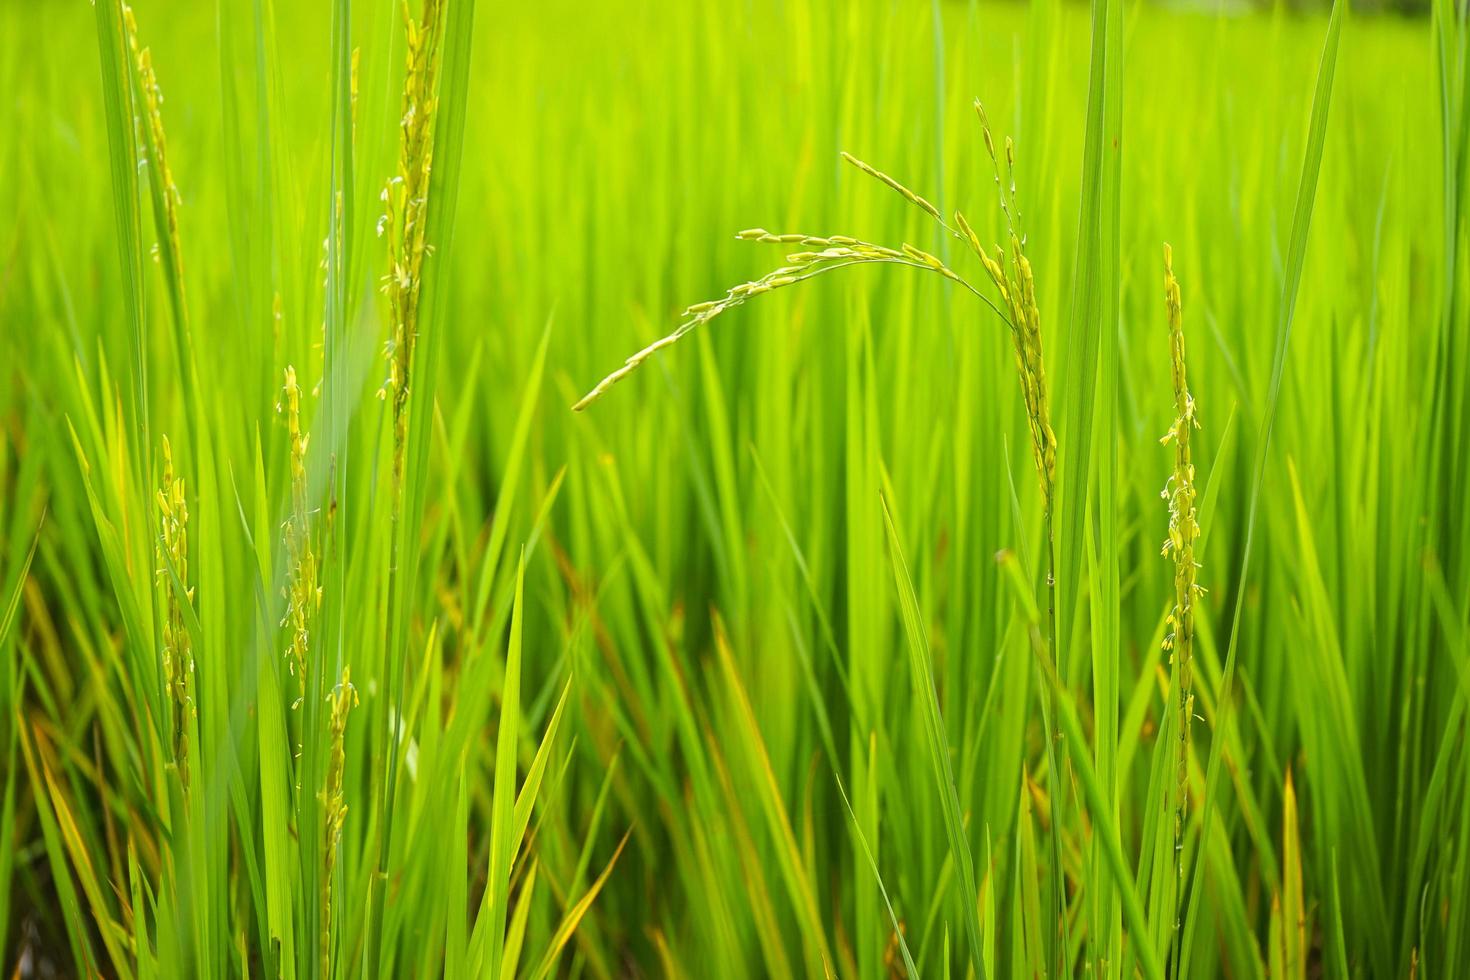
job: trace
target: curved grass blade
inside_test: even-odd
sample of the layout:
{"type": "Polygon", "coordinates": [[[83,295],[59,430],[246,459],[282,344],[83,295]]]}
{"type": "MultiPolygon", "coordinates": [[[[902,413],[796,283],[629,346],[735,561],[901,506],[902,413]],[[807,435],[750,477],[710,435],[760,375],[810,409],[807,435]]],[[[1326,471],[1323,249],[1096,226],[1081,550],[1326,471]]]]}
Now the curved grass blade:
{"type": "Polygon", "coordinates": [[[925,731],[926,743],[952,859],[958,869],[967,940],[970,946],[970,960],[977,976],[984,980],[983,946],[979,932],[977,891],[971,855],[966,837],[944,724],[941,717],[931,664],[931,653],[918,601],[903,556],[892,514],[886,497],[881,499],[889,558],[899,600],[913,687],[925,731]]]}

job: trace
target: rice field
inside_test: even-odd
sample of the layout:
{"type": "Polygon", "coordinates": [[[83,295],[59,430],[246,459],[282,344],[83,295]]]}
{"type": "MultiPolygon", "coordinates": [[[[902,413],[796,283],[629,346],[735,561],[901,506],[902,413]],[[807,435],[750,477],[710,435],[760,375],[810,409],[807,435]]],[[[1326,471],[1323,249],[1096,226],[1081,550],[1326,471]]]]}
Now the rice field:
{"type": "Polygon", "coordinates": [[[951,977],[1450,978],[1470,975],[1470,729],[1470,14],[1454,0],[1417,13],[1035,0],[511,3],[42,0],[0,6],[0,972],[45,977],[951,977]]]}

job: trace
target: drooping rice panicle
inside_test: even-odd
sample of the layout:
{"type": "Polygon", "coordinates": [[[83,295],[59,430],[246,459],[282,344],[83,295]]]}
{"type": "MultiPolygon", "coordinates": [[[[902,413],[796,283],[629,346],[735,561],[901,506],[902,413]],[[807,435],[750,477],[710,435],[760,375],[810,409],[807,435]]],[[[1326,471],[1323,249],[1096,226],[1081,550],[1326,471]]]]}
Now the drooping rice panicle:
{"type": "Polygon", "coordinates": [[[162,652],[161,656],[164,684],[170,707],[170,726],[174,755],[182,785],[187,789],[189,782],[188,756],[189,752],[188,721],[193,709],[190,682],[194,669],[192,642],[184,619],[183,606],[185,601],[192,603],[194,591],[189,584],[188,561],[188,514],[184,478],[175,475],[171,445],[165,435],[162,440],[162,477],[157,497],[160,514],[160,536],[158,546],[159,569],[157,573],[163,595],[162,652]],[[175,577],[183,589],[183,600],[175,583],[175,577]]]}
{"type": "MultiPolygon", "coordinates": [[[[694,304],[684,311],[684,321],[675,330],[627,358],[623,366],[603,379],[572,408],[580,412],[604,394],[606,390],[632,373],[655,353],[675,343],[690,331],[755,296],[811,279],[821,274],[862,264],[887,263],[934,272],[961,285],[994,309],[994,304],[970,283],[935,256],[907,243],[896,249],[841,235],[822,236],[793,233],[775,234],[759,228],[741,231],[736,237],[742,241],[802,246],[810,250],[794,252],[787,256],[787,263],[756,280],[732,287],[721,299],[694,304]]],[[[937,218],[933,206],[884,175],[844,153],[845,159],[903,193],[906,198],[937,218]]]]}
{"type": "Polygon", "coordinates": [[[581,412],[615,384],[627,377],[657,352],[674,344],[690,331],[752,297],[832,271],[860,264],[883,262],[933,271],[965,287],[1005,320],[1011,327],[1028,415],[1034,457],[1042,489],[1044,509],[1050,514],[1055,482],[1056,438],[1051,422],[1041,342],[1040,321],[1030,263],[1024,253],[1024,240],[1015,230],[1014,145],[1006,141],[1006,158],[1012,174],[1009,190],[1002,184],[993,139],[981,105],[976,101],[985,141],[996,170],[996,182],[1011,247],[1008,254],[997,246],[994,258],[986,250],[962,213],[955,212],[955,226],[949,225],[933,204],[891,176],[844,151],[842,159],[899,194],[976,252],[1003,301],[999,307],[940,259],[905,242],[899,250],[845,236],[816,236],[797,233],[773,234],[761,228],[744,230],[736,236],[744,241],[803,246],[811,250],[788,254],[787,264],[754,281],[732,287],[722,299],[695,304],[684,311],[684,320],[675,330],[627,358],[623,366],[608,375],[572,407],[581,412]],[[1002,267],[1003,260],[1010,264],[1010,272],[1002,267]]]}

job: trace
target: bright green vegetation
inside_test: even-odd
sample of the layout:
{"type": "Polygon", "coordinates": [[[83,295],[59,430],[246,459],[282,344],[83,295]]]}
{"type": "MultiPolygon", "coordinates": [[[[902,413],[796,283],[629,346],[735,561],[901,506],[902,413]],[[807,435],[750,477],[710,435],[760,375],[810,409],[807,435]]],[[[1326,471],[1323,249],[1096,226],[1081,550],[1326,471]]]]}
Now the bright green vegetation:
{"type": "Polygon", "coordinates": [[[397,2],[138,4],[135,49],[117,0],[0,7],[0,565],[0,973],[117,976],[1450,977],[1470,975],[1470,189],[1470,26],[1449,0],[1423,20],[1175,12],[1115,0],[999,6],[951,2],[413,3],[415,67],[397,2]],[[624,359],[680,325],[679,311],[824,246],[736,240],[751,227],[881,243],[906,257],[777,287],[687,332],[578,414],[569,408],[624,359]],[[841,160],[843,150],[890,174],[949,221],[960,210],[996,266],[902,195],[841,160]],[[995,135],[1000,185],[971,103],[979,96],[995,135]],[[1165,289],[1164,242],[1183,298],[1176,329],[1165,289]],[[1049,407],[1028,395],[1043,362],[1049,407]]]}

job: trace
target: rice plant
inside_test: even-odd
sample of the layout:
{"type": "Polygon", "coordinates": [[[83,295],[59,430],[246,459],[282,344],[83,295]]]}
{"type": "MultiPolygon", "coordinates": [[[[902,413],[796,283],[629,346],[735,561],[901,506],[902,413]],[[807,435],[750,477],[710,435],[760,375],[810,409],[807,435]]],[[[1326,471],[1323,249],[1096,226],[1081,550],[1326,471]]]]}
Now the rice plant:
{"type": "Polygon", "coordinates": [[[1119,0],[938,3],[356,0],[311,4],[0,3],[0,465],[0,969],[6,976],[211,977],[1458,977],[1470,972],[1470,808],[1466,413],[1470,311],[1469,29],[1463,4],[1431,0],[1421,9],[1182,7],[1119,0]]]}

